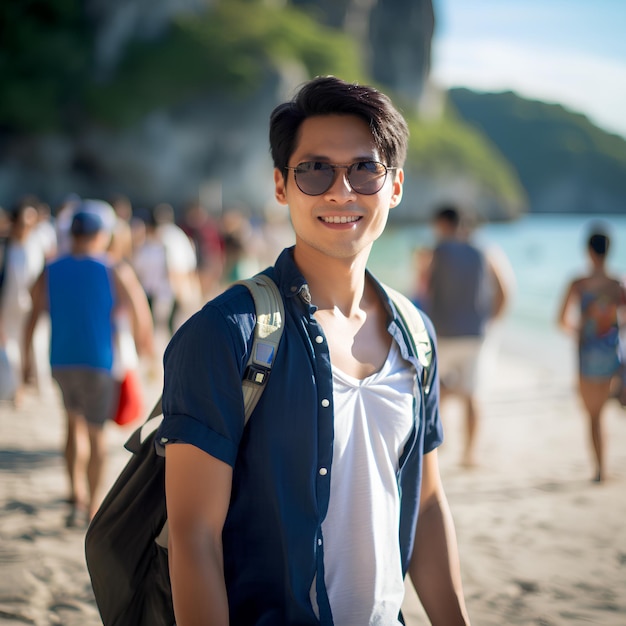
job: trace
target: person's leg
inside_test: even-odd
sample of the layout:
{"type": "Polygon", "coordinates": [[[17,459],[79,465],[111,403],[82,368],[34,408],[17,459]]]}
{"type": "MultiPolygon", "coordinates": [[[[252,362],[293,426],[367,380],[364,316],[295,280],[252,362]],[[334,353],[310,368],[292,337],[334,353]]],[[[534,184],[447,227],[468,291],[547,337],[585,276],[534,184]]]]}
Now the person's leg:
{"type": "Polygon", "coordinates": [[[65,443],[63,451],[70,492],[68,498],[69,504],[85,505],[87,501],[86,486],[83,482],[84,478],[88,452],[88,443],[87,430],[83,411],[80,407],[76,392],[77,384],[75,371],[67,369],[52,369],[52,375],[61,392],[63,404],[66,414],[66,432],[65,443]]]}
{"type": "Polygon", "coordinates": [[[100,504],[101,496],[101,490],[106,462],[106,440],[103,424],[89,424],[88,429],[90,448],[90,453],[87,468],[87,478],[89,489],[89,519],[93,518],[100,504]]]}
{"type": "Polygon", "coordinates": [[[64,453],[70,488],[70,501],[79,505],[84,505],[87,501],[84,482],[85,470],[87,465],[88,451],[88,444],[87,427],[83,416],[79,414],[67,411],[67,428],[65,449],[64,453]]]}
{"type": "Polygon", "coordinates": [[[66,521],[68,526],[77,525],[78,517],[86,511],[87,501],[86,485],[84,479],[87,465],[88,453],[88,440],[87,427],[84,417],[77,413],[67,410],[67,428],[64,455],[70,490],[69,502],[70,506],[70,512],[66,521]]]}
{"type": "Polygon", "coordinates": [[[589,418],[589,433],[590,445],[594,456],[595,468],[594,481],[600,482],[606,477],[605,468],[605,452],[604,437],[602,419],[602,410],[610,393],[610,379],[593,379],[581,377],[579,381],[579,387],[582,400],[589,418]]]}
{"type": "Polygon", "coordinates": [[[114,411],[114,406],[118,396],[118,385],[111,375],[106,372],[85,371],[82,375],[86,388],[82,400],[86,409],[87,426],[90,449],[86,473],[89,490],[89,506],[88,511],[90,520],[95,514],[100,504],[100,502],[106,459],[106,452],[105,423],[111,418],[114,411]]]}
{"type": "Polygon", "coordinates": [[[472,467],[476,465],[475,456],[476,436],[478,425],[478,413],[475,398],[470,394],[463,394],[462,398],[463,400],[465,419],[465,445],[461,463],[465,467],[472,467]]]}
{"type": "Polygon", "coordinates": [[[480,419],[478,401],[476,396],[477,392],[480,363],[483,345],[483,338],[474,337],[465,339],[462,344],[462,359],[460,363],[459,391],[463,404],[465,424],[465,445],[460,464],[465,467],[474,467],[476,463],[475,453],[477,438],[477,433],[480,419]]]}

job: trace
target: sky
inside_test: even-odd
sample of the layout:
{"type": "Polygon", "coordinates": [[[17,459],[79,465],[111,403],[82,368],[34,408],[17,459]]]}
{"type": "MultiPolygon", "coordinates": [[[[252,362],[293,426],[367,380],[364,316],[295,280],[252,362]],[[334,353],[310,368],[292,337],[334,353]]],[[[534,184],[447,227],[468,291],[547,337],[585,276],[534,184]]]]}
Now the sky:
{"type": "Polygon", "coordinates": [[[626,137],[626,0],[434,0],[436,23],[431,74],[434,82],[443,87],[463,86],[482,91],[512,90],[528,98],[560,103],[572,110],[585,114],[599,127],[626,137]]]}

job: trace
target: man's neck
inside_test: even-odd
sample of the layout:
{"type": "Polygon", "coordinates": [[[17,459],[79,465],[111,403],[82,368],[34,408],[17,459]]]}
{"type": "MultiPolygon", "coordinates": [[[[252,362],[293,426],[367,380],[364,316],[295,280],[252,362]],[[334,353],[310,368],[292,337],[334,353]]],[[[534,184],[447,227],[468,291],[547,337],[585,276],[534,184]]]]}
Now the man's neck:
{"type": "Polygon", "coordinates": [[[103,252],[100,245],[92,239],[78,239],[78,238],[73,241],[71,251],[72,255],[77,256],[100,256],[103,252]]]}
{"type": "Polygon", "coordinates": [[[295,262],[305,278],[309,287],[313,304],[321,310],[330,310],[339,309],[344,316],[349,317],[362,307],[362,302],[365,290],[365,278],[366,264],[369,257],[369,249],[356,257],[342,259],[331,257],[315,250],[296,246],[294,256],[295,262]]]}

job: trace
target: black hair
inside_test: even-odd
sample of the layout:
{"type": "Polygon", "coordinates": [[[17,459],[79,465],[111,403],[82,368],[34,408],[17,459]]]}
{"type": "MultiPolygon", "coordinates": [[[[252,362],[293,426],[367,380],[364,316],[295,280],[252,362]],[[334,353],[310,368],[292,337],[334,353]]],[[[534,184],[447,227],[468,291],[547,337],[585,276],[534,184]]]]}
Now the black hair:
{"type": "Polygon", "coordinates": [[[27,209],[32,207],[36,210],[40,202],[37,196],[32,194],[28,194],[19,198],[12,208],[10,212],[10,218],[12,223],[16,223],[27,209]]]}
{"type": "Polygon", "coordinates": [[[610,245],[610,238],[604,233],[599,232],[595,232],[590,235],[588,242],[588,248],[601,257],[605,257],[608,253],[610,245]]]}
{"type": "Polygon", "coordinates": [[[372,87],[347,82],[332,76],[314,78],[303,85],[292,100],[276,107],[270,117],[270,147],[274,165],[286,175],[285,169],[296,146],[298,132],[303,121],[309,117],[329,115],[353,115],[361,118],[369,125],[376,146],[384,163],[390,167],[402,167],[406,158],[409,131],[405,119],[386,95],[372,87]]]}
{"type": "Polygon", "coordinates": [[[460,225],[462,216],[459,210],[455,207],[451,205],[446,205],[439,208],[434,214],[433,221],[443,221],[451,225],[452,227],[456,228],[460,225]]]}

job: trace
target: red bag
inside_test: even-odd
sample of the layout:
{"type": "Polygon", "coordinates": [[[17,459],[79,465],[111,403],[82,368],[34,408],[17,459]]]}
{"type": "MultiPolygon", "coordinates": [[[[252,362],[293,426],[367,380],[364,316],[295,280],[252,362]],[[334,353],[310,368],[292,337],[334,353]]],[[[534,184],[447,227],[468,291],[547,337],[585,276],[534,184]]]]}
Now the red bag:
{"type": "Polygon", "coordinates": [[[119,425],[124,426],[129,424],[140,418],[143,414],[144,407],[142,387],[138,371],[134,369],[130,369],[125,374],[120,386],[120,391],[117,409],[113,419],[119,425]]]}

